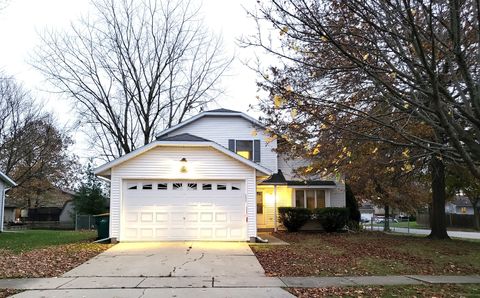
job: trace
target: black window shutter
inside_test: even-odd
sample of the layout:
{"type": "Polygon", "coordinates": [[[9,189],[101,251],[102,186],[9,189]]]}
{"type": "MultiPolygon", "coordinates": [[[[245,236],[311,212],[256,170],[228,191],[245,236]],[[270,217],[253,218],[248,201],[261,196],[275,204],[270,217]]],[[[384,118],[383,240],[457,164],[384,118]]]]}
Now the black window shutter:
{"type": "Polygon", "coordinates": [[[231,151],[235,152],[235,140],[233,139],[229,139],[228,142],[228,149],[231,151]]]}
{"type": "Polygon", "coordinates": [[[260,140],[254,140],[254,144],[253,161],[256,162],[260,162],[261,158],[260,147],[260,140]]]}

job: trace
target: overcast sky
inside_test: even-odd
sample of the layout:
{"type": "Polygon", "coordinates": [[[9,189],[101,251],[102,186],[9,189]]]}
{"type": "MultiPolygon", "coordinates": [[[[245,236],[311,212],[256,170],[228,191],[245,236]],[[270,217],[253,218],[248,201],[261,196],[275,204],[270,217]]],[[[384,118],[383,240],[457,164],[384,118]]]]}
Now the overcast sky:
{"type": "MultiPolygon", "coordinates": [[[[41,74],[29,65],[29,58],[39,43],[38,32],[42,32],[46,28],[66,28],[81,16],[89,13],[90,5],[88,0],[7,0],[7,7],[0,11],[0,69],[22,82],[26,88],[32,91],[36,97],[45,100],[47,109],[53,112],[58,120],[63,124],[73,123],[74,115],[68,102],[51,93],[44,92],[44,79],[41,74]]],[[[224,77],[223,84],[226,94],[218,100],[218,106],[247,112],[249,104],[256,104],[256,74],[243,65],[243,61],[254,59],[255,55],[254,51],[241,49],[236,45],[237,39],[243,35],[248,35],[254,33],[254,23],[247,16],[244,7],[253,8],[256,0],[203,0],[203,13],[207,26],[216,33],[222,34],[226,53],[237,57],[230,69],[228,77],[224,77]]],[[[84,158],[88,155],[85,145],[80,135],[76,135],[77,141],[75,151],[84,158]]]]}

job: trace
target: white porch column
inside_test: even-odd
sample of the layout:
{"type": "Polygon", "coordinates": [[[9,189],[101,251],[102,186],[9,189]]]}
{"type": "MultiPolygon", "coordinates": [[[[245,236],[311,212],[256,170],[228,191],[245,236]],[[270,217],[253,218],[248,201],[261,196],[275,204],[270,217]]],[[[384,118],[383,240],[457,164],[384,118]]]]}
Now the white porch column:
{"type": "Polygon", "coordinates": [[[278,226],[277,228],[278,223],[277,212],[277,185],[274,185],[274,231],[277,232],[278,230],[278,226]]]}
{"type": "Polygon", "coordinates": [[[325,207],[331,207],[331,201],[330,199],[331,191],[332,190],[329,189],[325,190],[325,207]]]}

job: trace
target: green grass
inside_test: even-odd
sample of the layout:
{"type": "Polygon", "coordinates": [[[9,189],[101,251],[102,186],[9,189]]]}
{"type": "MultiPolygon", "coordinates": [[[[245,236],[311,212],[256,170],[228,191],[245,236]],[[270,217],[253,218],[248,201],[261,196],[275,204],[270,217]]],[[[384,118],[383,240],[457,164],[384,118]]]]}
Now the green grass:
{"type": "Polygon", "coordinates": [[[51,230],[27,230],[25,231],[5,232],[0,234],[0,250],[3,249],[12,251],[17,253],[36,249],[54,245],[58,245],[84,241],[94,240],[96,236],[96,231],[73,231],[51,230]]]}
{"type": "MultiPolygon", "coordinates": [[[[400,222],[396,223],[394,222],[390,222],[390,226],[391,228],[395,227],[402,228],[409,228],[407,227],[414,229],[430,229],[427,227],[419,224],[415,221],[408,222],[404,221],[406,222],[400,222]]],[[[379,226],[383,227],[385,225],[382,223],[374,223],[373,226],[379,226]]],[[[372,225],[369,223],[363,224],[368,227],[368,226],[372,225]]]]}

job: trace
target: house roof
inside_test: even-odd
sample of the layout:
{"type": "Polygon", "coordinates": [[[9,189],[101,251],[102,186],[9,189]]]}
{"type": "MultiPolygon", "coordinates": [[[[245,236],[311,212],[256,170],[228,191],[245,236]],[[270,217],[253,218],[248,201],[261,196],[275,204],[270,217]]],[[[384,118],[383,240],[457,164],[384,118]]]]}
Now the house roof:
{"type": "Polygon", "coordinates": [[[201,141],[199,137],[192,135],[184,134],[182,138],[196,139],[196,141],[172,140],[174,137],[157,140],[141,147],[123,156],[96,168],[93,172],[97,175],[104,176],[108,176],[105,172],[109,170],[113,167],[152,149],[159,146],[172,146],[195,147],[210,147],[219,151],[259,171],[264,174],[269,175],[273,174],[271,170],[263,166],[245,158],[212,141],[206,140],[201,141]]]}
{"type": "Polygon", "coordinates": [[[458,207],[472,207],[472,203],[471,202],[468,198],[469,197],[463,196],[456,196],[452,203],[453,204],[458,207]]]}
{"type": "Polygon", "coordinates": [[[238,111],[222,108],[218,108],[220,109],[216,109],[207,111],[206,112],[210,113],[214,112],[214,113],[218,112],[219,113],[240,113],[242,112],[238,111]]]}
{"type": "Polygon", "coordinates": [[[10,178],[2,172],[0,172],[0,180],[4,182],[7,185],[11,187],[18,185],[10,178]]]}
{"type": "Polygon", "coordinates": [[[164,136],[186,125],[204,117],[209,116],[225,117],[226,116],[241,117],[257,126],[262,127],[266,127],[262,123],[250,116],[242,112],[226,109],[219,109],[211,110],[202,112],[197,115],[190,118],[184,121],[161,132],[156,136],[157,140],[161,139],[164,136]]]}
{"type": "Polygon", "coordinates": [[[326,180],[306,180],[302,181],[298,180],[286,180],[281,170],[277,170],[279,172],[272,175],[265,180],[260,183],[263,185],[285,185],[294,187],[295,186],[305,186],[309,187],[314,186],[336,186],[336,185],[334,181],[326,180]]]}
{"type": "Polygon", "coordinates": [[[287,180],[287,185],[292,186],[334,186],[336,185],[334,181],[328,180],[308,180],[304,181],[294,180],[287,180]]]}
{"type": "Polygon", "coordinates": [[[266,185],[286,185],[287,183],[287,181],[284,176],[281,170],[278,170],[278,172],[273,174],[265,180],[261,182],[261,184],[266,185]]]}
{"type": "Polygon", "coordinates": [[[182,134],[181,134],[169,137],[157,138],[158,141],[176,141],[195,142],[211,142],[210,140],[193,135],[186,133],[182,134]]]}

